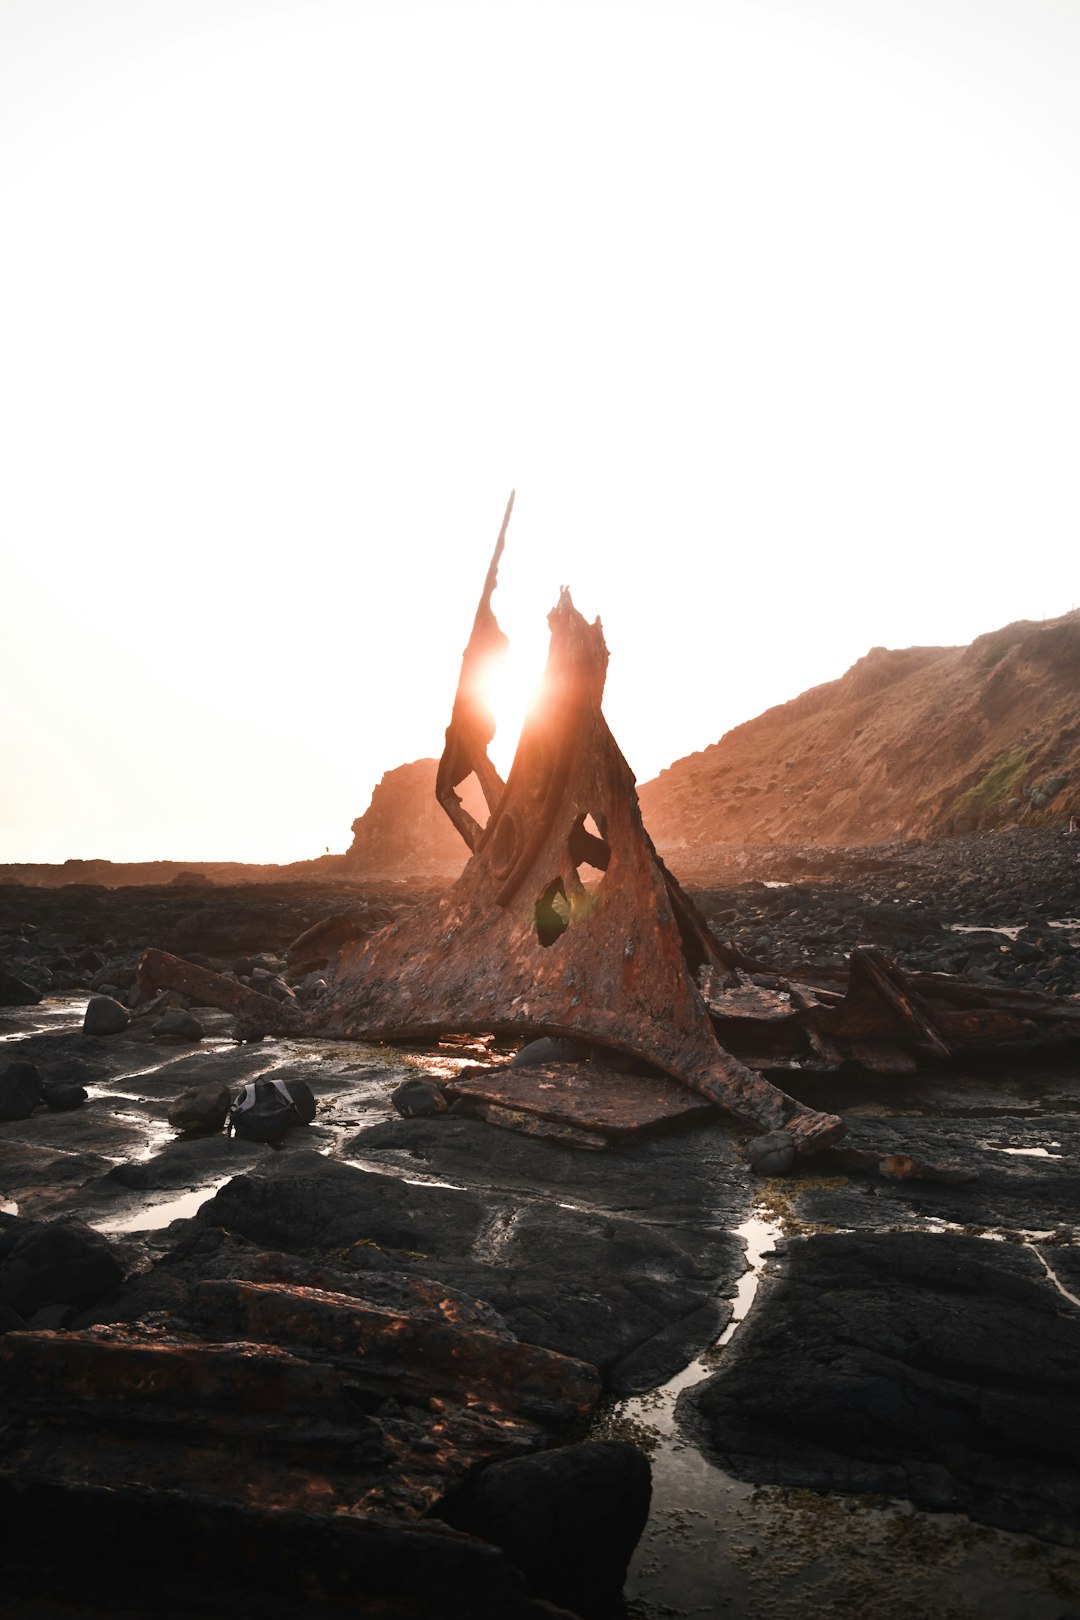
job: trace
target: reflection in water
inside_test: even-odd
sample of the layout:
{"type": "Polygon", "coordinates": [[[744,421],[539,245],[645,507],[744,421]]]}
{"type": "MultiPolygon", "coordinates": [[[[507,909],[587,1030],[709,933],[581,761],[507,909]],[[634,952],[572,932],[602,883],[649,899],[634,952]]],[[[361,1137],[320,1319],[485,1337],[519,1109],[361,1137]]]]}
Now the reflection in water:
{"type": "Polygon", "coordinates": [[[196,1189],[192,1189],[163,1203],[150,1205],[129,1216],[113,1221],[97,1221],[92,1223],[95,1229],[104,1234],[113,1234],[161,1229],[177,1219],[189,1218],[223,1186],[232,1178],[224,1177],[196,1189]]]}
{"type": "Polygon", "coordinates": [[[1080,1567],[1072,1551],[975,1524],[962,1515],[923,1513],[907,1502],[776,1487],[758,1487],[733,1477],[701,1454],[675,1427],[676,1397],[722,1365],[725,1348],[754,1304],[766,1257],[774,1250],[781,1229],[757,1216],[737,1230],[747,1244],[747,1268],[735,1295],[733,1320],[706,1361],[697,1360],[662,1388],[620,1403],[597,1424],[596,1437],[629,1438],[649,1451],[654,1476],[650,1518],[630,1566],[625,1592],[630,1620],[804,1620],[808,1614],[874,1616],[876,1620],[899,1620],[912,1613],[951,1613],[991,1620],[1055,1620],[1062,1611],[1060,1592],[1080,1591],[1080,1567]]]}

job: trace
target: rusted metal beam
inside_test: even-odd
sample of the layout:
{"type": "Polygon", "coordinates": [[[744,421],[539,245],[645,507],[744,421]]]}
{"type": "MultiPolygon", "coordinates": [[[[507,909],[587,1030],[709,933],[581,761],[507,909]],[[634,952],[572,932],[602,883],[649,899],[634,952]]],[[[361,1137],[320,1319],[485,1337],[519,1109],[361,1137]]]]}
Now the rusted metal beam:
{"type": "Polygon", "coordinates": [[[951,1051],[933,1021],[930,1011],[911,989],[902,972],[877,949],[857,949],[849,957],[849,981],[846,996],[837,1006],[808,1006],[801,1016],[821,1054],[854,1055],[853,1046],[863,1049],[878,1039],[895,1046],[899,1038],[908,1041],[913,1047],[936,1058],[947,1058],[951,1051]]]}
{"type": "Polygon", "coordinates": [[[463,658],[451,717],[437,774],[436,797],[471,851],[477,848],[484,830],[465,807],[454,789],[474,773],[491,815],[502,796],[504,785],[486,751],[496,731],[494,718],[483,686],[491,664],[503,656],[509,643],[491,608],[491,598],[497,584],[498,570],[514,501],[514,491],[511,492],[463,658]]]}
{"type": "Polygon", "coordinates": [[[223,975],[157,949],[147,948],[138,965],[136,975],[139,988],[150,995],[161,989],[173,989],[191,998],[196,1005],[216,1007],[234,1014],[251,1033],[276,1033],[299,1032],[305,1027],[304,1015],[294,1003],[277,1001],[223,975]]]}

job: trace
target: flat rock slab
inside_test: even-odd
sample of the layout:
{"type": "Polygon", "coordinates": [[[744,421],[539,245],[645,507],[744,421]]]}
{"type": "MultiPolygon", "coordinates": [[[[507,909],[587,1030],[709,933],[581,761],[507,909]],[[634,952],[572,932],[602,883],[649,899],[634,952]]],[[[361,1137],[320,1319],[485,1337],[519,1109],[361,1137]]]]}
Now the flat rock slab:
{"type": "Polygon", "coordinates": [[[470,1187],[487,1199],[531,1198],[630,1215],[645,1222],[718,1228],[738,1226],[748,1215],[757,1188],[737,1153],[738,1133],[727,1119],[715,1117],[685,1130],[626,1142],[602,1155],[582,1154],[557,1145],[493,1129],[470,1119],[444,1116],[436,1118],[394,1119],[372,1126],[344,1140],[339,1153],[348,1160],[470,1187]]]}
{"type": "Polygon", "coordinates": [[[84,1207],[83,1189],[102,1178],[111,1168],[113,1160],[100,1154],[83,1152],[66,1152],[28,1142],[1,1140],[0,1145],[0,1185],[4,1199],[16,1204],[23,1216],[59,1212],[71,1206],[84,1207]]]}
{"type": "Polygon", "coordinates": [[[871,1147],[883,1153],[910,1154],[914,1159],[974,1172],[977,1180],[956,1184],[914,1179],[893,1181],[874,1175],[852,1175],[850,1180],[822,1186],[811,1165],[805,1181],[796,1175],[784,1188],[785,1199],[799,1222],[842,1228],[879,1228],[928,1219],[963,1226],[1032,1233],[1080,1227],[1080,1115],[1067,1114],[1045,1117],[922,1118],[912,1117],[852,1119],[845,1147],[871,1147]]]}
{"type": "Polygon", "coordinates": [[[461,1097],[521,1111],[558,1124],[596,1132],[606,1137],[619,1138],[639,1133],[655,1126],[715,1113],[715,1108],[680,1084],[662,1075],[638,1075],[597,1063],[582,1064],[552,1063],[538,1066],[490,1068],[481,1072],[468,1072],[454,1082],[453,1091],[461,1097]]]}
{"type": "Polygon", "coordinates": [[[862,1233],[816,1236],[792,1241],[764,1283],[730,1365],[683,1397],[677,1411],[682,1424],[727,1470],[756,1483],[905,1496],[922,1508],[965,1512],[979,1521],[1070,1545],[1080,1544],[1080,1314],[1048,1278],[1040,1256],[1030,1248],[953,1234],[862,1233]]]}
{"type": "MultiPolygon", "coordinates": [[[[725,1296],[733,1291],[744,1264],[741,1239],[722,1229],[709,1209],[698,1204],[691,1219],[668,1223],[618,1216],[605,1209],[575,1207],[566,1198],[496,1197],[471,1188],[385,1174],[298,1151],[264,1162],[256,1172],[235,1177],[201,1208],[192,1225],[199,1230],[217,1226],[257,1244],[360,1270],[394,1269],[438,1279],[493,1306],[520,1340],[598,1365],[610,1387],[622,1394],[642,1389],[671,1375],[718,1334],[731,1314],[725,1296]]],[[[505,1138],[483,1126],[460,1120],[446,1123],[470,1126],[473,1154],[505,1138]]],[[[517,1146],[581,1164],[583,1157],[523,1140],[517,1146]]]]}

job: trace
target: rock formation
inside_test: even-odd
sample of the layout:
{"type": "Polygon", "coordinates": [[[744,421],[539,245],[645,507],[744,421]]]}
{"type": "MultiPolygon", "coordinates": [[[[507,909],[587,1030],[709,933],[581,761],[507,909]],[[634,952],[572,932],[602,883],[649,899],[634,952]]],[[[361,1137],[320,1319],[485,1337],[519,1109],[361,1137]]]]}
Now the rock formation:
{"type": "MultiPolygon", "coordinates": [[[[470,852],[435,797],[437,761],[424,758],[387,771],[374,789],[368,810],[352,824],[353,842],[346,856],[352,873],[363,873],[456,876],[462,869],[470,852]]],[[[466,809],[483,825],[487,819],[487,808],[474,778],[469,778],[462,786],[461,798],[466,809]]]]}
{"type": "Polygon", "coordinates": [[[1080,811],[1080,719],[1075,702],[1080,676],[1080,610],[1046,622],[1019,621],[958,648],[873,649],[844,674],[731,730],[714,745],[677,762],[638,790],[645,824],[663,852],[722,843],[866,844],[913,836],[930,837],[1009,825],[1065,824],[1080,811]]]}

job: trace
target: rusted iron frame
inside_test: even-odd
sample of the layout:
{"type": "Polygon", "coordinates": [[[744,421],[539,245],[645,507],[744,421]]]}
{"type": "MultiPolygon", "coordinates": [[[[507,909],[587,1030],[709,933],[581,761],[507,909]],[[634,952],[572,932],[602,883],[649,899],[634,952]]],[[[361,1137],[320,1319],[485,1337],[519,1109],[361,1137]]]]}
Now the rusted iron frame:
{"type": "Polygon", "coordinates": [[[451,718],[437,772],[436,798],[470,849],[475,852],[485,831],[465,808],[455,789],[474,773],[491,816],[495,810],[505,786],[486,751],[495,733],[495,721],[483,690],[483,679],[491,662],[504,655],[509,641],[499,626],[491,605],[515,497],[511,491],[462,662],[451,718]]]}

